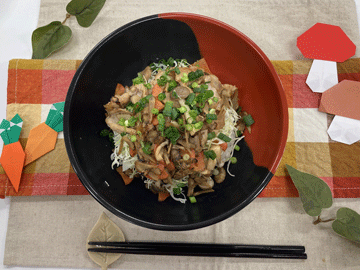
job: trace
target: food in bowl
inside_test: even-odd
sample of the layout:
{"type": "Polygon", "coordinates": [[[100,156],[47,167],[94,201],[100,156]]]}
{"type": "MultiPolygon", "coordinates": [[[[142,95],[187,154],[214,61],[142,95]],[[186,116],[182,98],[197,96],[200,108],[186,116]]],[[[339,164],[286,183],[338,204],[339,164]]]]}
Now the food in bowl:
{"type": "MultiPolygon", "coordinates": [[[[114,142],[114,148],[111,156],[112,168],[117,170],[126,184],[131,183],[134,178],[141,176],[147,189],[158,195],[158,200],[163,201],[170,196],[175,200],[184,203],[188,200],[192,203],[196,202],[196,196],[214,191],[214,184],[220,184],[225,180],[226,172],[231,176],[235,177],[229,170],[230,164],[238,162],[233,156],[234,150],[239,150],[238,142],[244,138],[243,133],[246,126],[250,128],[254,121],[251,115],[241,110],[238,98],[238,88],[233,85],[221,83],[216,75],[212,74],[205,60],[201,59],[193,64],[189,64],[186,59],[174,59],[170,57],[167,61],[163,60],[148,66],[132,80],[133,84],[129,87],[118,84],[114,95],[105,106],[106,114],[106,123],[112,132],[111,136],[114,142]]],[[[107,136],[109,132],[105,130],[101,133],[107,136]]]]}

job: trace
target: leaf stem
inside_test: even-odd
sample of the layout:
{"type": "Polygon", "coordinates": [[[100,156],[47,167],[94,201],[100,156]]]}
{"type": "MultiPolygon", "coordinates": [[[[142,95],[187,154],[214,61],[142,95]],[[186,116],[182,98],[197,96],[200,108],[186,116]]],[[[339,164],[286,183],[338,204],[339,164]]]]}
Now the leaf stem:
{"type": "Polygon", "coordinates": [[[320,214],[317,219],[317,220],[314,221],[313,224],[316,225],[322,222],[323,223],[330,222],[335,220],[335,218],[328,219],[326,220],[322,220],[320,216],[320,214]]]}
{"type": "Polygon", "coordinates": [[[63,26],[64,24],[67,20],[67,19],[71,17],[71,14],[67,13],[66,16],[66,17],[62,23],[63,26]]]}

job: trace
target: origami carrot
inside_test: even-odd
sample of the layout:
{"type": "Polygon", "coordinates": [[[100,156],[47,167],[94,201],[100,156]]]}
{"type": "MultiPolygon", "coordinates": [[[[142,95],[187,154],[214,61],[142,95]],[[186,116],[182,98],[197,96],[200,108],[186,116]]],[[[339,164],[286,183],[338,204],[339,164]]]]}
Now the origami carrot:
{"type": "Polygon", "coordinates": [[[19,138],[23,122],[20,116],[17,113],[10,122],[4,119],[0,125],[0,135],[4,143],[2,153],[0,158],[0,162],[11,182],[14,187],[15,191],[18,192],[22,172],[25,158],[25,154],[21,145],[19,142],[19,138]]]}
{"type": "Polygon", "coordinates": [[[25,166],[30,163],[42,156],[51,151],[55,148],[58,132],[61,132],[63,129],[63,120],[64,102],[62,102],[53,104],[51,108],[47,117],[46,121],[37,126],[30,131],[27,143],[25,149],[25,166]]]}

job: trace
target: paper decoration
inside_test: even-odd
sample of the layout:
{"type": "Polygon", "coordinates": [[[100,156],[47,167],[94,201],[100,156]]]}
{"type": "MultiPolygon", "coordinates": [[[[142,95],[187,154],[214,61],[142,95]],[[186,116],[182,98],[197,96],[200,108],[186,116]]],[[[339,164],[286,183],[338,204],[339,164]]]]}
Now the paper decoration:
{"type": "Polygon", "coordinates": [[[25,150],[26,157],[25,160],[25,165],[30,163],[42,156],[51,151],[55,148],[58,132],[61,132],[63,129],[63,120],[64,102],[62,102],[53,104],[51,108],[47,117],[46,121],[37,126],[30,131],[28,139],[25,150]]]}
{"type": "Polygon", "coordinates": [[[19,140],[20,133],[22,128],[22,124],[23,122],[20,116],[17,113],[10,122],[4,119],[0,125],[0,135],[4,143],[2,153],[0,158],[0,162],[11,182],[16,192],[18,192],[22,172],[25,158],[25,154],[19,140]]]}
{"type": "Polygon", "coordinates": [[[342,62],[355,55],[356,47],[354,43],[353,43],[339,26],[332,25],[320,23],[317,23],[297,38],[297,46],[302,53],[306,58],[338,62],[342,62]]]}
{"type": "Polygon", "coordinates": [[[310,87],[313,92],[322,93],[331,87],[337,84],[338,82],[338,78],[337,67],[336,62],[320,60],[316,60],[312,65],[308,76],[306,80],[307,85],[310,87]]]}
{"type": "Polygon", "coordinates": [[[336,141],[350,145],[360,140],[360,120],[352,119],[349,118],[336,115],[333,120],[328,130],[328,133],[331,139],[336,141]]]}
{"type": "Polygon", "coordinates": [[[355,45],[348,37],[339,26],[320,23],[317,23],[297,38],[297,46],[304,56],[308,58],[314,59],[313,63],[306,82],[312,91],[321,93],[338,83],[338,79],[336,66],[336,62],[342,62],[355,55],[356,47],[355,45]],[[322,63],[318,61],[323,60],[322,63]]]}
{"type": "Polygon", "coordinates": [[[331,114],[338,115],[349,118],[360,120],[360,82],[356,81],[344,80],[334,86],[323,93],[320,102],[319,111],[325,112],[331,114]]]}

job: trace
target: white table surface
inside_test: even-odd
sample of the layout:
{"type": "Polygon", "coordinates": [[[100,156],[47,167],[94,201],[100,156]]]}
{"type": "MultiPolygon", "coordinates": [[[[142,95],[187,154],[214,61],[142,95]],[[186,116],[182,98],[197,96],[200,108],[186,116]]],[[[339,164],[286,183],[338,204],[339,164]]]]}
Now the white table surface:
{"type": "MultiPolygon", "coordinates": [[[[40,5],[40,0],[0,0],[0,120],[6,117],[6,109],[7,79],[8,61],[15,58],[30,59],[32,54],[31,41],[31,34],[37,25],[40,5]]],[[[2,200],[0,198],[0,270],[5,269],[10,269],[2,264],[4,255],[5,241],[9,215],[10,199],[8,198],[2,200]]],[[[354,0],[356,4],[359,25],[360,23],[360,0],[354,0]]],[[[15,267],[10,268],[16,270],[34,269],[35,268],[15,267]]],[[[0,153],[1,153],[3,145],[1,140],[0,145],[0,153]]],[[[41,268],[44,269],[57,269],[55,268],[41,268]]]]}

